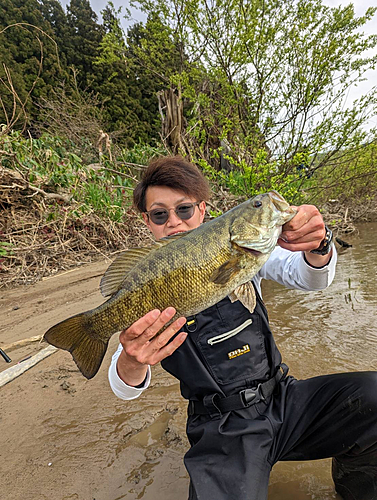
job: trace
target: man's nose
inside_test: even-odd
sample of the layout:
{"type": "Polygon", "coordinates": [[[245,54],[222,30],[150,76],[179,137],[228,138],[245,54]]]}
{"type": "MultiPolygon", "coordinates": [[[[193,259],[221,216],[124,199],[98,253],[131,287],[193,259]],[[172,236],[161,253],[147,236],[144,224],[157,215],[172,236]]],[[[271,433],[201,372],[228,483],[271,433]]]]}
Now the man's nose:
{"type": "Polygon", "coordinates": [[[175,211],[175,209],[169,209],[169,215],[167,223],[170,226],[176,226],[181,223],[181,220],[177,215],[175,211]]]}

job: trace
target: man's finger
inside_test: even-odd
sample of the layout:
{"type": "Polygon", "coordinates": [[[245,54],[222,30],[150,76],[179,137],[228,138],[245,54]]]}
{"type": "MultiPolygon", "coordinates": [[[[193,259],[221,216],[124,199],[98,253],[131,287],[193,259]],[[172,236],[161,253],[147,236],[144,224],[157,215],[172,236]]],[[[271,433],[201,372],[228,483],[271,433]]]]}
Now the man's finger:
{"type": "Polygon", "coordinates": [[[143,334],[146,329],[152,325],[161,314],[159,310],[156,309],[149,312],[130,326],[129,328],[125,330],[120,334],[120,338],[124,338],[130,340],[134,339],[138,337],[143,334]]]}
{"type": "Polygon", "coordinates": [[[283,232],[290,231],[295,231],[301,228],[314,218],[318,216],[321,218],[320,214],[316,206],[310,205],[304,205],[297,207],[297,213],[292,220],[283,225],[283,232]]]}
{"type": "Polygon", "coordinates": [[[144,343],[153,339],[159,331],[161,331],[169,321],[171,321],[175,314],[176,314],[176,310],[172,307],[168,307],[167,309],[163,310],[154,322],[146,328],[142,334],[138,337],[137,341],[144,343]]]}
{"type": "Polygon", "coordinates": [[[308,251],[316,249],[319,245],[318,240],[314,240],[306,242],[301,242],[303,241],[297,242],[288,243],[281,240],[279,240],[279,246],[280,246],[285,249],[293,252],[304,251],[308,251]]]}
{"type": "Polygon", "coordinates": [[[152,339],[175,315],[176,311],[173,307],[169,307],[161,312],[157,310],[152,311],[136,322],[124,332],[123,331],[120,337],[120,341],[130,340],[135,342],[137,345],[141,346],[152,339]]]}
{"type": "Polygon", "coordinates": [[[156,353],[154,357],[153,355],[152,363],[153,365],[158,363],[164,359],[172,354],[179,347],[183,344],[187,337],[187,332],[181,332],[180,334],[176,336],[173,340],[164,347],[158,351],[156,353]]]}
{"type": "Polygon", "coordinates": [[[317,242],[317,247],[322,240],[323,240],[325,231],[324,229],[318,229],[307,232],[304,230],[300,230],[289,232],[284,232],[279,239],[279,245],[281,240],[286,243],[292,243],[290,244],[298,243],[317,242]]]}
{"type": "Polygon", "coordinates": [[[166,346],[173,336],[182,328],[186,321],[186,318],[182,317],[179,318],[170,325],[162,332],[157,336],[150,341],[146,349],[151,355],[157,352],[166,346]]]}

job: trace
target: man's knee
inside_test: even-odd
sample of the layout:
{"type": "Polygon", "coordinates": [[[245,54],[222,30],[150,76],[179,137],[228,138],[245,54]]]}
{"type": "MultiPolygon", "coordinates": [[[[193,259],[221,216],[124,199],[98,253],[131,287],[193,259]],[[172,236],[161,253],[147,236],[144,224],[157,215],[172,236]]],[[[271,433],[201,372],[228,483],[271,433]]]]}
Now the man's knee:
{"type": "Polygon", "coordinates": [[[371,371],[367,372],[358,372],[350,374],[347,400],[344,404],[347,410],[351,412],[357,411],[357,412],[365,415],[377,421],[377,372],[371,371]]]}
{"type": "Polygon", "coordinates": [[[377,372],[363,372],[359,380],[360,386],[361,400],[363,408],[363,412],[371,414],[377,421],[377,372]]]}
{"type": "Polygon", "coordinates": [[[359,466],[346,464],[335,458],[333,458],[332,467],[332,474],[336,491],[341,495],[344,500],[377,500],[377,469],[375,465],[359,466]]]}

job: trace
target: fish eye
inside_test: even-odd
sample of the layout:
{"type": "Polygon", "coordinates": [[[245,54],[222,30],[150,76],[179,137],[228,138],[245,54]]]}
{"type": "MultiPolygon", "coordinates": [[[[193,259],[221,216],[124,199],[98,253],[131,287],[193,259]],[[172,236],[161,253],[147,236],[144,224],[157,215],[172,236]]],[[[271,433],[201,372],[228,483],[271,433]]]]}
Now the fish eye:
{"type": "Polygon", "coordinates": [[[253,202],[253,206],[256,208],[258,208],[262,206],[262,202],[260,200],[256,200],[253,202]]]}

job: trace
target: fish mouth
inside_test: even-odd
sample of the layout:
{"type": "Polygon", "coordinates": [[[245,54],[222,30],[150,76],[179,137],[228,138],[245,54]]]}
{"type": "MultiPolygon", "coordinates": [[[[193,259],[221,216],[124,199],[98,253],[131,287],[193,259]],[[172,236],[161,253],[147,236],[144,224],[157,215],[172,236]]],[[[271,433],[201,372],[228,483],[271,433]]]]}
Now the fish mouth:
{"type": "Polygon", "coordinates": [[[255,248],[255,245],[251,246],[246,242],[239,241],[241,242],[232,241],[232,244],[239,250],[245,253],[258,257],[266,253],[264,248],[255,248]]]}
{"type": "Polygon", "coordinates": [[[248,253],[249,253],[255,256],[259,256],[262,255],[262,252],[251,248],[243,247],[239,247],[241,248],[248,253]]]}
{"type": "Polygon", "coordinates": [[[282,225],[290,220],[297,214],[297,210],[289,205],[285,199],[276,191],[273,190],[267,193],[267,194],[275,210],[277,215],[276,220],[273,221],[272,226],[275,224],[277,219],[282,225]]]}
{"type": "Polygon", "coordinates": [[[277,227],[275,227],[272,233],[269,237],[261,237],[259,241],[250,241],[233,238],[232,243],[237,245],[243,251],[258,257],[264,254],[269,254],[275,247],[278,239],[282,231],[281,225],[277,227]]]}
{"type": "Polygon", "coordinates": [[[280,195],[277,191],[273,190],[272,190],[267,193],[271,201],[277,210],[284,212],[289,208],[289,205],[282,195],[280,195]]]}

